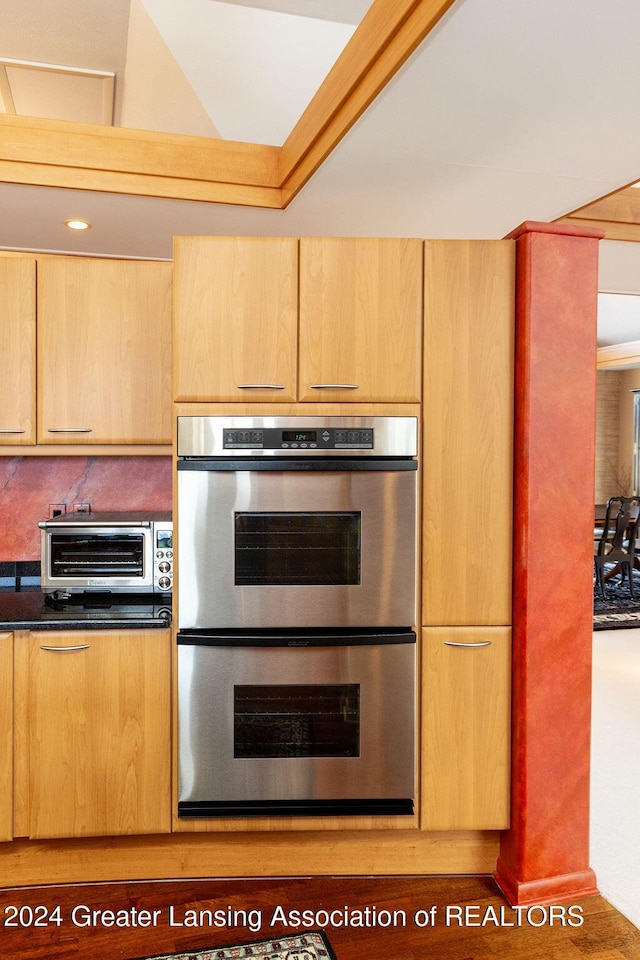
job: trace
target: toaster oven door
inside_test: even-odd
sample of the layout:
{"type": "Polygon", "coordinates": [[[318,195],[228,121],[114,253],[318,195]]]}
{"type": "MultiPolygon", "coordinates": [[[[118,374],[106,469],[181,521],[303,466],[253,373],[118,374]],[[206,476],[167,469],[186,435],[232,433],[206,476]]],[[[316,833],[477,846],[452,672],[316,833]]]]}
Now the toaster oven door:
{"type": "Polygon", "coordinates": [[[114,592],[145,592],[153,589],[153,549],[151,528],[131,528],[69,529],[64,527],[58,530],[42,530],[42,588],[47,592],[59,591],[65,593],[93,591],[114,592]]]}

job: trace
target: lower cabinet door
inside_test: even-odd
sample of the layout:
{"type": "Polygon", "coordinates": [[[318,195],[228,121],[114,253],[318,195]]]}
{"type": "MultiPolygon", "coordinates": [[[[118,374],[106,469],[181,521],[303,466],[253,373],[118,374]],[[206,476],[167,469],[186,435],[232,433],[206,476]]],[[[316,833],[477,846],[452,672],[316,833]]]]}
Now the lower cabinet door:
{"type": "Polygon", "coordinates": [[[510,627],[431,627],[423,629],[422,742],[422,828],[429,830],[505,829],[509,824],[510,776],[511,631],[510,627]]]}
{"type": "Polygon", "coordinates": [[[32,632],[30,639],[29,690],[29,837],[44,838],[160,833],[170,831],[171,802],[170,779],[170,639],[168,630],[112,631],[32,632]]]}
{"type": "Polygon", "coordinates": [[[13,839],[13,674],[13,633],[0,633],[0,826],[0,842],[13,839]]]}

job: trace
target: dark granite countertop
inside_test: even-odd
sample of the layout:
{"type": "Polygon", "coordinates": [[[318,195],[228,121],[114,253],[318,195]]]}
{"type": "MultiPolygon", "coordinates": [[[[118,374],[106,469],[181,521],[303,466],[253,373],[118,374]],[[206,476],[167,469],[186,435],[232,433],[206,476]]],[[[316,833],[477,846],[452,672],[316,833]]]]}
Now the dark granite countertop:
{"type": "Polygon", "coordinates": [[[69,601],[53,601],[45,597],[38,586],[24,586],[18,590],[3,586],[0,590],[0,631],[30,630],[109,629],[143,629],[167,627],[171,621],[171,603],[167,598],[141,595],[136,597],[110,596],[87,596],[69,601]]]}

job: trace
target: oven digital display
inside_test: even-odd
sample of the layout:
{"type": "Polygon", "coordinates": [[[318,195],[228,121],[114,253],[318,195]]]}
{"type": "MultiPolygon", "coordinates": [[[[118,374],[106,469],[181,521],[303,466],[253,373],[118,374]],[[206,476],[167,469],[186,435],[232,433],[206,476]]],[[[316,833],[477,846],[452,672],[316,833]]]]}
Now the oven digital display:
{"type": "Polygon", "coordinates": [[[282,432],[282,442],[317,442],[317,431],[313,430],[287,431],[286,430],[282,432]]]}

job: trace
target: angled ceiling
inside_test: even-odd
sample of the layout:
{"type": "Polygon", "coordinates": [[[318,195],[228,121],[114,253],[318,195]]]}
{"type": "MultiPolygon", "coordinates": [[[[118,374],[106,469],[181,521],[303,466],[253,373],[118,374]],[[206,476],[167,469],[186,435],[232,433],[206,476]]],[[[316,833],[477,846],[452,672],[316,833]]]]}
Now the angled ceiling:
{"type": "Polygon", "coordinates": [[[21,115],[112,124],[122,127],[272,144],[282,143],[353,33],[373,0],[180,0],[118,0],[106,4],[96,0],[62,0],[54,7],[44,5],[41,0],[26,0],[14,4],[0,38],[0,110],[21,115]],[[89,74],[107,70],[116,78],[114,102],[109,117],[97,108],[89,74]],[[90,35],[87,30],[89,17],[93,25],[90,35]]]}
{"type": "MultiPolygon", "coordinates": [[[[640,176],[640,126],[632,123],[640,73],[635,41],[640,32],[640,5],[634,0],[535,0],[457,0],[285,210],[36,186],[8,182],[0,183],[0,247],[170,258],[174,234],[371,235],[438,237],[502,237],[525,220],[556,220],[636,181],[640,176]],[[82,236],[70,236],[61,224],[67,217],[85,215],[94,226],[82,236]]],[[[604,290],[640,293],[640,265],[628,250],[640,245],[610,239],[603,242],[604,290]]],[[[252,9],[254,4],[188,0],[198,6],[223,7],[247,17],[271,17],[289,25],[283,36],[293,38],[293,21],[313,26],[310,36],[320,36],[322,21],[281,12],[280,0],[252,9]]],[[[173,30],[163,36],[158,9],[166,0],[131,0],[152,21],[170,54],[178,42],[173,30]]],[[[131,25],[118,2],[93,0],[104,18],[112,11],[120,34],[131,25]]],[[[245,53],[244,87],[263,85],[254,49],[245,53]]],[[[33,18],[33,57],[46,59],[45,40],[33,18]]],[[[215,132],[226,136],[222,114],[209,107],[204,111],[215,132]]],[[[0,56],[17,56],[13,48],[6,48],[2,34],[0,56]]],[[[187,76],[187,85],[194,91],[198,82],[187,76]]],[[[2,176],[2,136],[0,132],[0,172],[2,176]]]]}

